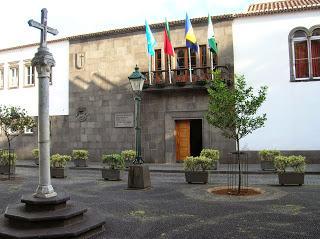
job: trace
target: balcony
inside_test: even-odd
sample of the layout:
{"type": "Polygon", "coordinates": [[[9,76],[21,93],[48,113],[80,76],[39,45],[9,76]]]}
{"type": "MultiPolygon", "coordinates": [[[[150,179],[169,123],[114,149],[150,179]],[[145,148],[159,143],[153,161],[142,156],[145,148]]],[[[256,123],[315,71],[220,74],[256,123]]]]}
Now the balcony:
{"type": "MultiPolygon", "coordinates": [[[[149,79],[149,72],[142,72],[146,77],[144,85],[144,91],[172,90],[183,89],[206,89],[206,83],[212,79],[212,76],[210,67],[193,67],[191,73],[192,71],[192,80],[190,80],[190,73],[188,68],[184,68],[174,69],[171,70],[171,82],[169,76],[169,70],[161,70],[151,71],[151,79],[149,79]]],[[[214,69],[219,69],[222,71],[222,75],[226,80],[230,80],[230,75],[228,67],[224,66],[215,66],[214,69]]]]}

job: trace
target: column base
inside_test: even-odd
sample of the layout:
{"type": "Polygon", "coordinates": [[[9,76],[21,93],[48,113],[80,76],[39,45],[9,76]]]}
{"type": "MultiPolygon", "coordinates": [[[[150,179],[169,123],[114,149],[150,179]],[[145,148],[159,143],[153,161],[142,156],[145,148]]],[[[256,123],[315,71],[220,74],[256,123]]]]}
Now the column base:
{"type": "Polygon", "coordinates": [[[142,189],[151,188],[150,173],[148,166],[144,165],[133,165],[129,167],[128,180],[128,189],[142,189]]]}
{"type": "Polygon", "coordinates": [[[40,198],[49,198],[57,196],[57,194],[54,190],[52,186],[52,185],[47,186],[43,186],[39,185],[36,191],[33,195],[33,197],[40,198]]]}

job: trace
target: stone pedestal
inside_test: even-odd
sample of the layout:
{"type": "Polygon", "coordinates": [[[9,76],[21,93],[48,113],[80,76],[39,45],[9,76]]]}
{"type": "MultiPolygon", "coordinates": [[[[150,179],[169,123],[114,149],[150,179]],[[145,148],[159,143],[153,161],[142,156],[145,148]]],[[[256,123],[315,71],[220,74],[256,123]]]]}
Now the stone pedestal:
{"type": "Polygon", "coordinates": [[[42,198],[36,198],[31,195],[27,196],[22,196],[20,204],[12,204],[7,207],[3,217],[0,218],[0,239],[15,238],[20,239],[41,238],[45,239],[52,238],[89,238],[103,231],[104,227],[104,218],[96,212],[73,202],[66,203],[71,199],[68,195],[61,193],[58,196],[46,199],[42,198]]]}
{"type": "Polygon", "coordinates": [[[128,180],[128,188],[131,189],[143,189],[151,187],[150,174],[149,167],[145,165],[133,165],[129,167],[128,180]]]}

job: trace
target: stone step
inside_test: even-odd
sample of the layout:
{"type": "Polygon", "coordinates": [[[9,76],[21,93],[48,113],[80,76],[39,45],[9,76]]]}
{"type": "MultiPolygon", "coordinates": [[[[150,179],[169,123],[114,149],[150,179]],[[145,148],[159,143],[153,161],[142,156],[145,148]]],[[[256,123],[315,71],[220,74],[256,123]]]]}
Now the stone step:
{"type": "Polygon", "coordinates": [[[65,193],[60,193],[56,196],[51,198],[36,198],[29,194],[30,195],[23,195],[21,199],[21,202],[26,204],[26,206],[27,210],[32,211],[39,211],[54,210],[58,209],[63,208],[66,206],[66,202],[70,200],[70,196],[65,193]]]}
{"type": "Polygon", "coordinates": [[[70,202],[63,208],[57,210],[39,211],[28,211],[24,204],[16,204],[8,205],[5,212],[4,216],[11,220],[15,220],[25,222],[36,222],[38,226],[40,223],[46,223],[53,222],[57,226],[61,225],[61,227],[65,225],[67,220],[80,216],[88,210],[84,206],[76,205],[70,202]]]}
{"type": "Polygon", "coordinates": [[[8,219],[4,217],[0,217],[0,239],[35,239],[33,238],[42,239],[49,239],[54,238],[58,239],[77,238],[90,238],[90,236],[100,233],[104,230],[104,224],[105,222],[104,217],[95,211],[90,209],[83,215],[83,217],[81,221],[75,224],[70,225],[63,227],[55,227],[49,228],[45,227],[36,229],[27,227],[21,228],[12,226],[8,219]]]}

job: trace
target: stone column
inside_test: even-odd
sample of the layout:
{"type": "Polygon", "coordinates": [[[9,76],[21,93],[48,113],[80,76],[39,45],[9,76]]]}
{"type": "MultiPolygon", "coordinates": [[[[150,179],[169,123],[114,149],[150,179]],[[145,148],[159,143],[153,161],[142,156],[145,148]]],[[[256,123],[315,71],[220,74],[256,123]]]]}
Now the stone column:
{"type": "Polygon", "coordinates": [[[53,57],[46,47],[40,47],[32,60],[32,66],[35,66],[38,73],[38,83],[39,87],[38,92],[39,99],[38,100],[38,136],[39,158],[39,184],[33,197],[44,198],[49,198],[54,197],[58,194],[54,190],[51,184],[50,165],[50,132],[49,109],[49,80],[51,72],[51,68],[56,64],[53,57]]]}

